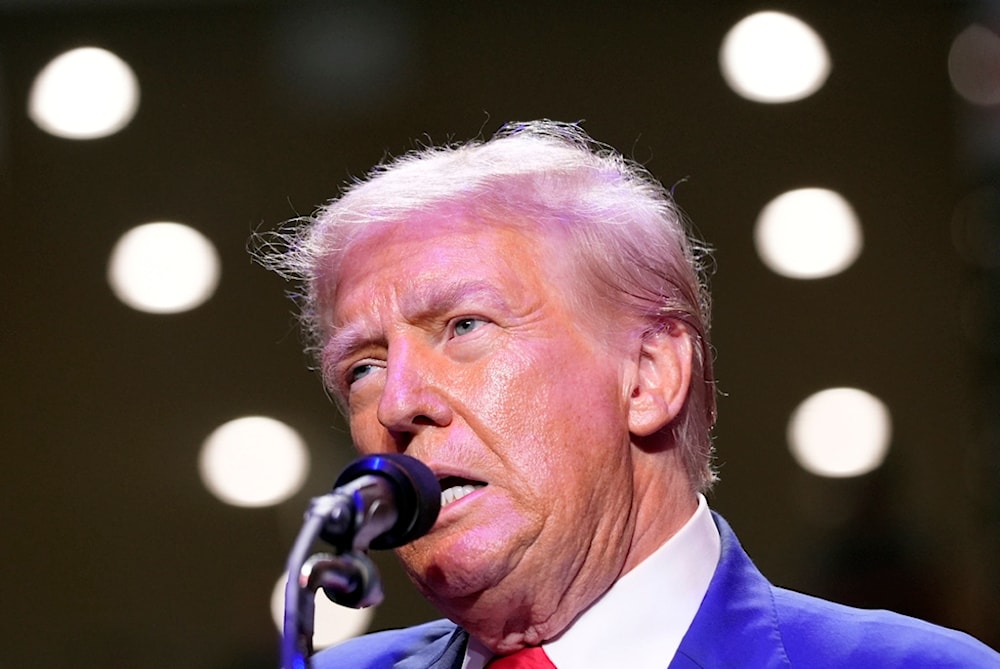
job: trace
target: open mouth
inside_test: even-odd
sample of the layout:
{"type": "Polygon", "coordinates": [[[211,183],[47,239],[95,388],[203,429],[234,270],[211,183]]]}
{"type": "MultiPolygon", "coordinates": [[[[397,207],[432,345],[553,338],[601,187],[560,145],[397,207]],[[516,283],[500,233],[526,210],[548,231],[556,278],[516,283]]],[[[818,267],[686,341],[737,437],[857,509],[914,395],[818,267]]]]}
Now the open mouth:
{"type": "Polygon", "coordinates": [[[441,507],[443,508],[481,488],[485,487],[486,483],[458,477],[449,476],[440,480],[441,491],[441,507]]]}

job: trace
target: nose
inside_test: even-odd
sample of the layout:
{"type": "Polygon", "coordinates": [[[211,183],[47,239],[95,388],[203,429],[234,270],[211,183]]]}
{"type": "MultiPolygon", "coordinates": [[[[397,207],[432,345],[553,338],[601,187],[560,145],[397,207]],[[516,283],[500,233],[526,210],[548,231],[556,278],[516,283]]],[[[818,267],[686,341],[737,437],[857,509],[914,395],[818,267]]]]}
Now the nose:
{"type": "Polygon", "coordinates": [[[439,383],[441,363],[435,360],[433,352],[409,343],[396,342],[396,346],[391,347],[387,361],[386,376],[378,406],[377,416],[380,423],[387,429],[400,450],[405,449],[416,435],[429,428],[446,426],[451,422],[452,414],[439,383]]]}

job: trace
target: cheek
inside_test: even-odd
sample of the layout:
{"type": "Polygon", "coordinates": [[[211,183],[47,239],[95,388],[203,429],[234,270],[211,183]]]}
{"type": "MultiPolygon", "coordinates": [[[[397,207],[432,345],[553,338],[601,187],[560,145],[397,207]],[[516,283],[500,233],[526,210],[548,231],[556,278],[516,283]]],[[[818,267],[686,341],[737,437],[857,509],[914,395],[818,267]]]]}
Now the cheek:
{"type": "Polygon", "coordinates": [[[552,416],[548,403],[553,400],[553,380],[550,362],[515,350],[493,359],[462,386],[472,391],[461,400],[469,400],[465,416],[488,441],[507,445],[507,455],[512,457],[543,451],[548,431],[544,428],[552,416]]]}
{"type": "Polygon", "coordinates": [[[377,420],[377,411],[373,409],[354,412],[350,413],[348,420],[351,439],[356,450],[363,455],[374,454],[391,450],[388,433],[377,420]]]}
{"type": "Polygon", "coordinates": [[[620,446],[628,440],[626,405],[621,395],[619,374],[590,351],[570,355],[571,350],[564,346],[534,356],[512,356],[494,365],[487,372],[482,395],[475,412],[499,441],[509,443],[508,457],[547,472],[555,461],[575,460],[578,466],[588,466],[601,459],[600,451],[610,449],[620,455],[620,446]]]}
{"type": "Polygon", "coordinates": [[[596,425],[610,429],[621,420],[624,404],[621,397],[619,376],[616,371],[604,363],[591,351],[574,356],[560,355],[553,354],[545,358],[545,363],[531,365],[521,377],[511,381],[510,386],[517,387],[525,409],[531,411],[538,421],[570,431],[596,425]]]}

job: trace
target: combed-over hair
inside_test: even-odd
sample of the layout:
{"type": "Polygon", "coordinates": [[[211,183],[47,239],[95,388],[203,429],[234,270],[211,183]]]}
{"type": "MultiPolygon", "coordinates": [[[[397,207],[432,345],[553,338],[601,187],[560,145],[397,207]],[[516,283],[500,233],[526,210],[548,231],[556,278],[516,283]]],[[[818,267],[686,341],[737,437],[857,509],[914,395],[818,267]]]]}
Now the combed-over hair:
{"type": "Polygon", "coordinates": [[[283,230],[258,238],[256,257],[266,266],[301,285],[297,300],[309,351],[317,356],[331,333],[328,306],[335,301],[339,263],[354,237],[365,228],[396,223],[418,215],[453,216],[544,229],[559,229],[576,248],[583,265],[581,269],[598,296],[633,317],[651,332],[682,322],[695,339],[691,388],[683,410],[669,426],[694,490],[707,490],[713,482],[711,430],[716,416],[715,387],[709,334],[710,302],[705,273],[709,250],[692,235],[670,193],[642,166],[590,138],[578,125],[544,121],[505,124],[492,139],[417,150],[374,168],[367,179],[354,183],[311,216],[294,220],[283,230]]]}

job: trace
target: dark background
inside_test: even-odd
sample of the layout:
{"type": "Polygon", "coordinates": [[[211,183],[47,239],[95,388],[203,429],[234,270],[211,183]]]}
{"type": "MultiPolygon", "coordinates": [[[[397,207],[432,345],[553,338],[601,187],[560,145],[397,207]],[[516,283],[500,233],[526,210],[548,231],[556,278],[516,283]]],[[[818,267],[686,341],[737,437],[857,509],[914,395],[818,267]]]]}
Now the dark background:
{"type": "MultiPolygon", "coordinates": [[[[0,451],[0,667],[114,667],[235,669],[278,666],[278,639],[267,604],[309,498],[326,490],[352,455],[339,417],[306,364],[283,282],[252,263],[245,249],[250,233],[312,210],[384,157],[424,144],[490,134],[505,121],[544,117],[572,121],[642,162],[668,186],[716,252],[714,339],[722,398],[716,440],[722,480],[709,501],[728,518],[761,568],[777,583],[850,603],[899,610],[972,632],[995,646],[1000,642],[998,393],[997,274],[965,261],[953,243],[956,207],[972,188],[994,183],[994,110],[969,110],[950,89],[946,64],[951,39],[986,8],[959,2],[437,2],[64,2],[0,0],[0,215],[3,276],[0,451]],[[176,219],[208,235],[222,255],[222,282],[213,299],[189,313],[162,317],[133,311],[115,300],[104,279],[110,247],[132,225],[176,219]],[[314,469],[303,492],[276,508],[240,509],[223,505],[202,487],[196,468],[203,438],[224,421],[250,413],[274,416],[298,428],[310,444],[314,469]],[[69,142],[40,132],[24,114],[31,79],[55,55],[75,46],[106,47],[131,64],[143,89],[139,114],[123,132],[105,139],[69,142]],[[806,20],[823,36],[834,62],[826,87],[802,102],[768,106],[742,100],[726,87],[716,65],[720,41],[736,20],[760,9],[784,9],[806,20]],[[752,224],[763,205],[786,189],[832,187],[854,204],[864,226],[865,250],[851,270],[827,280],[791,281],[767,271],[752,250],[752,224]],[[894,416],[893,447],[883,468],[859,479],[825,480],[803,472],[789,456],[783,433],[789,414],[807,394],[838,384],[861,387],[884,399],[894,416]]],[[[383,571],[389,596],[374,618],[377,629],[433,617],[386,555],[383,571]]]]}

